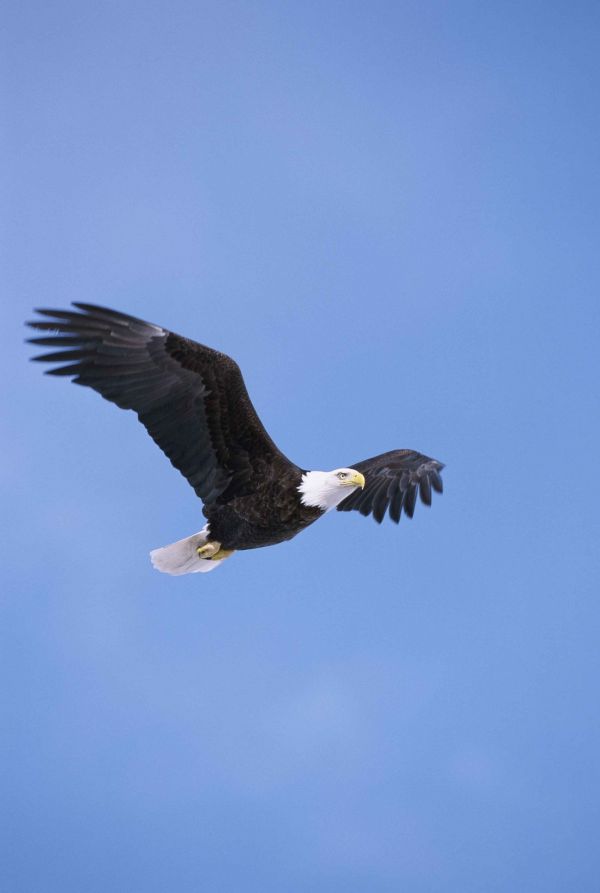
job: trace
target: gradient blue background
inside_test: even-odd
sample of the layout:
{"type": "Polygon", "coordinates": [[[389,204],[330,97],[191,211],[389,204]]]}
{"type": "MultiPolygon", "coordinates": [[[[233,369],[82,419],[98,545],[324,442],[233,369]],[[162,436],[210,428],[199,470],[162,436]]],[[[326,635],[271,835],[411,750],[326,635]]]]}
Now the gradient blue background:
{"type": "Polygon", "coordinates": [[[3,583],[4,775],[2,889],[14,893],[262,892],[598,891],[600,561],[598,507],[600,7],[587,2],[103,2],[24,2],[8,7],[3,54],[7,132],[1,167],[8,217],[3,312],[3,583]],[[174,579],[153,572],[147,551],[200,529],[200,504],[136,421],[91,393],[43,376],[21,341],[32,306],[64,306],[76,299],[120,308],[227,351],[239,361],[259,413],[280,447],[302,465],[330,469],[394,447],[414,447],[447,463],[445,495],[398,527],[353,515],[331,515],[290,544],[237,556],[213,574],[174,579]]]}

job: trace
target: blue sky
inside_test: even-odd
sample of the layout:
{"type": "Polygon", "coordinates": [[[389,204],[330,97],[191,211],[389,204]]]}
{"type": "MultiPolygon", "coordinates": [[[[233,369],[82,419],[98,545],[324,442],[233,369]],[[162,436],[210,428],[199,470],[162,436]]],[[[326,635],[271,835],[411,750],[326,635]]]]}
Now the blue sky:
{"type": "Polygon", "coordinates": [[[595,456],[599,432],[599,9],[596,3],[176,2],[18,3],[6,9],[3,113],[8,123],[1,164],[5,200],[3,457],[3,761],[3,888],[12,893],[254,891],[529,893],[597,890],[600,531],[595,456]],[[128,311],[228,352],[239,361],[257,409],[278,445],[302,466],[331,469],[395,447],[414,447],[447,463],[445,495],[398,527],[353,515],[332,514],[289,544],[236,556],[212,575],[172,579],[152,571],[147,551],[200,529],[200,504],[136,421],[90,392],[43,376],[21,341],[33,306],[65,306],[78,299],[128,311]]]}

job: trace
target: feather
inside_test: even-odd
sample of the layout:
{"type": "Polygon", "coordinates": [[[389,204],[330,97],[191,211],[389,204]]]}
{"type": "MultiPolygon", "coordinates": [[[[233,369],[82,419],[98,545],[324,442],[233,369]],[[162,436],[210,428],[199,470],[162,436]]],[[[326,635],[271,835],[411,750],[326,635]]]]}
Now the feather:
{"type": "Polygon", "coordinates": [[[338,505],[338,510],[343,511],[357,510],[364,515],[372,514],[375,520],[380,523],[388,509],[391,521],[398,523],[403,509],[406,515],[411,518],[414,513],[418,493],[426,506],[431,504],[432,490],[442,493],[442,480],[439,473],[444,466],[439,462],[415,451],[406,449],[388,452],[348,466],[360,472],[365,476],[366,484],[364,490],[355,492],[338,505]]]}
{"type": "Polygon", "coordinates": [[[42,309],[35,311],[43,317],[28,323],[33,329],[50,334],[31,339],[33,343],[58,349],[33,357],[37,361],[58,364],[47,370],[49,375],[73,376],[75,383],[92,388],[119,407],[134,410],[152,437],[203,500],[218,498],[227,489],[230,498],[235,496],[237,484],[245,490],[254,476],[256,458],[265,459],[282,474],[299,473],[299,469],[280,452],[265,430],[248,396],[239,367],[226,355],[127,314],[81,302],[74,304],[78,311],[42,309]]]}

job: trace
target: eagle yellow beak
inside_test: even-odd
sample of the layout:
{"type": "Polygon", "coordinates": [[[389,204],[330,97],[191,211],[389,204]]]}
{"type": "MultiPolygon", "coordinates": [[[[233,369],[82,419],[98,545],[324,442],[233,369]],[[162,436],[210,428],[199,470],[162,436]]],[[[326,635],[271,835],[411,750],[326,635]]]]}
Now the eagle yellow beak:
{"type": "Polygon", "coordinates": [[[365,486],[365,477],[360,472],[356,472],[356,473],[351,479],[349,483],[353,485],[358,486],[363,490],[365,486]]]}

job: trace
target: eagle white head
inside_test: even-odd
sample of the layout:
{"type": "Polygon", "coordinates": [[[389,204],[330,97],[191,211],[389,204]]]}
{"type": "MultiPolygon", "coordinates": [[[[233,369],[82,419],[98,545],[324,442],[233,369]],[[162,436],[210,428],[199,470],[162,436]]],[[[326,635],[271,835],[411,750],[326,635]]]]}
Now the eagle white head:
{"type": "Polygon", "coordinates": [[[301,503],[307,506],[317,507],[325,511],[332,509],[358,488],[365,488],[365,479],[362,473],[350,468],[340,468],[332,471],[309,471],[304,474],[298,489],[301,495],[301,503]]]}

